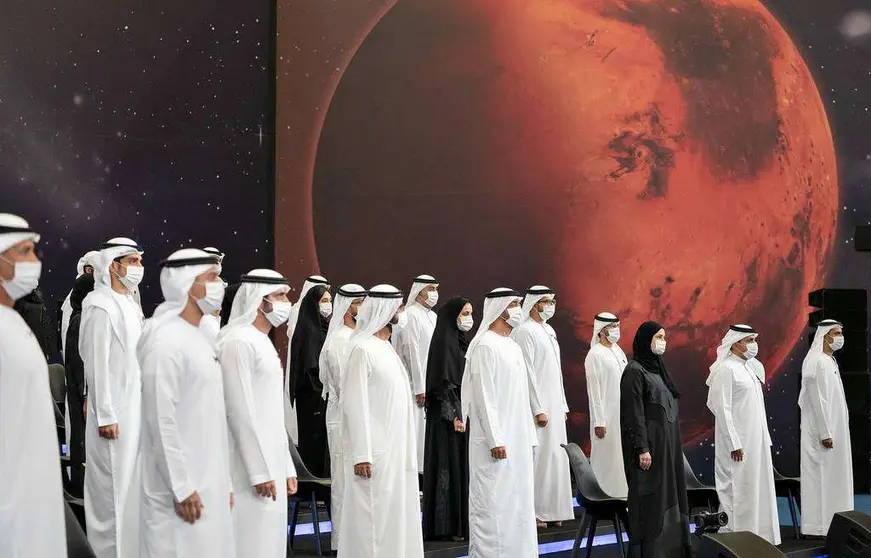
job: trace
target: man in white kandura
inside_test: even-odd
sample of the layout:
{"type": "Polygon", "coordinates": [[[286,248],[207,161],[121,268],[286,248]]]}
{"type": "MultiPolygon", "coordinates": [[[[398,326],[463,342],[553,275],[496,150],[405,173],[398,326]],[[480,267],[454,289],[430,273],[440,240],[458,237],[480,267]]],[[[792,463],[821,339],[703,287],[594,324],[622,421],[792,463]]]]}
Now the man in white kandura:
{"type": "Polygon", "coordinates": [[[183,249],[174,253],[161,264],[160,282],[164,301],[147,322],[137,350],[142,369],[142,471],[143,501],[140,546],[141,558],[236,558],[231,512],[232,498],[230,481],[227,415],[224,399],[223,376],[214,347],[199,327],[202,316],[220,309],[225,287],[220,278],[217,258],[197,249],[183,249]]]}
{"type": "Polygon", "coordinates": [[[365,288],[356,284],[346,284],[340,287],[334,300],[334,308],[319,360],[319,378],[323,386],[323,397],[327,399],[326,418],[327,433],[331,467],[331,550],[338,550],[340,537],[342,503],[347,465],[344,461],[344,448],[342,422],[341,387],[344,375],[343,368],[347,360],[350,337],[356,327],[356,318],[366,295],[365,288]]]}
{"type": "Polygon", "coordinates": [[[469,435],[469,500],[470,558],[522,558],[538,556],[534,500],[533,448],[538,443],[533,416],[543,423],[546,419],[538,409],[532,409],[530,392],[534,387],[520,347],[510,337],[512,330],[520,325],[523,319],[519,293],[510,289],[500,288],[489,293],[485,300],[481,324],[466,353],[466,364],[461,387],[462,415],[467,418],[469,435]]]}
{"type": "MultiPolygon", "coordinates": [[[[289,353],[285,366],[285,374],[283,390],[284,392],[284,416],[285,426],[289,436],[294,444],[298,444],[299,439],[298,432],[298,424],[295,406],[291,404],[289,394],[290,389],[291,365],[289,353]]],[[[297,301],[292,307],[287,327],[288,345],[288,353],[295,329],[299,314],[299,306],[306,294],[316,285],[324,285],[329,289],[330,287],[329,282],[323,277],[319,275],[312,275],[307,278],[304,283],[297,301]]]]}
{"type": "Polygon", "coordinates": [[[825,537],[835,513],[854,510],[853,473],[848,409],[839,367],[833,355],[845,345],[842,325],[834,320],[824,320],[818,324],[813,343],[802,364],[802,383],[798,401],[801,411],[800,461],[801,465],[801,532],[805,535],[825,537]]]}
{"type": "Polygon", "coordinates": [[[419,275],[413,283],[406,304],[407,325],[399,331],[394,332],[391,341],[409,373],[409,379],[415,404],[414,408],[416,427],[415,433],[417,442],[418,473],[423,474],[423,464],[425,429],[425,411],[426,369],[430,343],[433,335],[437,318],[436,313],[432,310],[438,302],[439,292],[439,283],[431,275],[419,275]]]}
{"type": "Polygon", "coordinates": [[[605,493],[616,498],[627,498],[628,491],[623,460],[620,420],[620,382],[628,361],[625,354],[618,344],[620,337],[620,321],[613,313],[603,312],[595,317],[589,351],[585,360],[585,367],[589,406],[591,451],[590,461],[597,480],[605,493]]]}
{"type": "Polygon", "coordinates": [[[709,387],[707,405],[715,417],[715,483],[720,503],[720,509],[728,515],[728,524],[721,532],[747,531],[754,533],[775,545],[779,545],[781,541],[770,447],[772,443],[769,433],[762,386],[765,380],[764,366],[756,358],[758,350],[758,336],[755,330],[746,325],[731,325],[717,350],[717,360],[710,366],[710,374],[706,382],[709,387]]]}
{"type": "Polygon", "coordinates": [[[126,558],[135,556],[139,545],[140,477],[139,459],[141,420],[141,373],[135,350],[142,331],[143,315],[132,294],[143,278],[142,251],[132,239],[117,237],[103,244],[97,256],[93,258],[95,273],[95,289],[83,300],[79,341],[79,349],[83,364],[87,389],[87,414],[85,434],[86,464],[84,484],[85,515],[88,539],[98,558],[126,558]]]}
{"type": "Polygon", "coordinates": [[[35,246],[40,238],[21,217],[0,212],[0,441],[0,556],[7,558],[67,557],[67,550],[59,449],[46,359],[32,331],[13,307],[15,302],[37,288],[41,273],[41,263],[36,255],[35,246]]]}
{"type": "Polygon", "coordinates": [[[391,325],[401,322],[402,293],[390,285],[378,285],[370,290],[358,313],[357,327],[351,337],[340,398],[344,414],[345,463],[354,468],[347,467],[343,503],[343,517],[354,519],[342,521],[338,556],[346,558],[380,558],[384,557],[423,558],[423,546],[417,471],[413,408],[407,373],[400,359],[389,342],[391,325]]]}
{"type": "Polygon", "coordinates": [[[241,284],[235,296],[229,321],[218,339],[218,353],[223,372],[225,400],[229,427],[232,483],[235,488],[234,534],[237,557],[284,558],[287,551],[287,495],[296,493],[296,472],[289,449],[288,437],[283,422],[283,403],[281,392],[283,369],[278,355],[269,335],[273,328],[283,325],[289,317],[291,305],[286,296],[289,290],[288,281],[274,270],[256,269],[241,277],[241,284]]]}
{"type": "Polygon", "coordinates": [[[569,411],[564,391],[560,347],[554,330],[547,322],[555,313],[555,293],[546,286],[534,286],[527,291],[522,308],[524,322],[512,332],[512,339],[520,345],[529,372],[532,376],[536,389],[530,392],[532,407],[541,411],[549,420],[537,421],[538,446],[534,449],[534,483],[535,511],[539,527],[546,527],[548,522],[561,526],[563,521],[574,519],[570,470],[568,456],[562,446],[567,443],[566,421],[569,411]]]}

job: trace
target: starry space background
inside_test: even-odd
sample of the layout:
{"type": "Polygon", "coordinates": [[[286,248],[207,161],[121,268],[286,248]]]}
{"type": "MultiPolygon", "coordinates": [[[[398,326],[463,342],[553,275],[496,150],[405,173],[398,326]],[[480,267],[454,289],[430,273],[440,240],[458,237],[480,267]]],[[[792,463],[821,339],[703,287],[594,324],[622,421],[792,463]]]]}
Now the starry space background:
{"type": "Polygon", "coordinates": [[[148,315],[159,299],[158,262],[180,247],[216,246],[226,253],[226,277],[272,264],[272,165],[273,3],[265,0],[226,3],[209,0],[145,3],[128,0],[101,2],[86,0],[77,3],[12,1],[6,5],[0,51],[0,211],[22,214],[42,236],[43,276],[41,287],[48,301],[62,300],[74,281],[77,258],[115,235],[133,238],[145,249],[146,276],[142,287],[143,305],[148,315]]]}
{"type": "MultiPolygon", "coordinates": [[[[312,200],[302,193],[313,182],[312,169],[299,163],[298,153],[309,153],[316,149],[318,135],[327,111],[329,94],[341,79],[344,66],[367,31],[367,25],[376,20],[394,3],[389,0],[361,2],[342,0],[323,2],[279,0],[277,127],[277,213],[288,218],[276,221],[277,265],[296,277],[318,270],[318,258],[313,242],[306,241],[312,234],[312,200]]],[[[864,0],[837,0],[824,4],[810,0],[763,0],[763,4],[777,17],[801,52],[816,81],[825,104],[836,145],[842,206],[839,213],[839,231],[826,287],[871,288],[871,253],[857,253],[851,244],[855,225],[871,224],[871,64],[871,11],[864,0]]],[[[807,344],[799,340],[779,374],[765,386],[775,465],[783,474],[798,475],[798,375],[807,344]]],[[[713,434],[685,448],[697,472],[712,481],[713,434]]],[[[583,442],[589,437],[586,429],[570,428],[568,437],[583,442]]],[[[804,308],[806,301],[796,300],[804,308]]]]}

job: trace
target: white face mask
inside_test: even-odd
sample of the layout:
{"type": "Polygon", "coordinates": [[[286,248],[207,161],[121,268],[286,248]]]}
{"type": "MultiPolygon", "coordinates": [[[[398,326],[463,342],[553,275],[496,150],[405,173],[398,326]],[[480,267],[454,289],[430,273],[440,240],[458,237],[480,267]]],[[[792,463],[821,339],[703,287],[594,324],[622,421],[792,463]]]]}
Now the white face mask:
{"type": "Polygon", "coordinates": [[[126,275],[122,277],[116,274],[119,280],[129,291],[134,291],[144,278],[144,267],[140,266],[126,266],[126,275]]]}
{"type": "Polygon", "coordinates": [[[745,359],[749,360],[755,358],[758,353],[758,344],[754,342],[755,343],[750,343],[746,345],[745,351],[743,355],[745,359]]]}
{"type": "Polygon", "coordinates": [[[396,331],[403,329],[407,324],[407,314],[403,311],[396,315],[397,322],[393,324],[393,330],[396,331]]]}
{"type": "Polygon", "coordinates": [[[838,351],[844,347],[845,340],[843,335],[840,335],[833,337],[830,347],[832,351],[838,351]]]}
{"type": "Polygon", "coordinates": [[[439,299],[439,295],[438,291],[429,291],[426,296],[426,302],[429,308],[433,308],[437,304],[439,299]]]}
{"type": "Polygon", "coordinates": [[[458,321],[458,327],[461,331],[466,332],[470,331],[474,324],[474,318],[470,315],[466,315],[460,317],[458,321]]]}
{"type": "Polygon", "coordinates": [[[14,274],[12,280],[0,280],[0,283],[12,299],[16,301],[29,294],[38,287],[41,274],[42,264],[39,260],[34,262],[28,261],[11,262],[3,257],[3,259],[8,263],[12,264],[14,268],[14,274]]]}
{"type": "Polygon", "coordinates": [[[274,327],[279,327],[288,321],[292,310],[292,303],[284,301],[269,301],[272,306],[272,311],[267,313],[261,310],[269,323],[274,327]]]}
{"type": "Polygon", "coordinates": [[[215,313],[220,310],[223,300],[225,292],[225,288],[223,282],[219,280],[213,282],[203,283],[206,289],[206,295],[201,299],[195,299],[200,310],[206,315],[215,313]]]}
{"type": "Polygon", "coordinates": [[[319,311],[321,315],[325,318],[331,315],[333,310],[331,302],[320,302],[319,305],[319,311]]]}
{"type": "Polygon", "coordinates": [[[666,349],[666,341],[661,339],[656,339],[653,343],[651,348],[653,353],[660,356],[663,355],[666,349]]]}
{"type": "Polygon", "coordinates": [[[543,321],[548,321],[554,316],[555,312],[555,304],[550,304],[545,306],[543,310],[539,314],[543,321]]]}
{"type": "Polygon", "coordinates": [[[607,340],[611,343],[616,343],[620,340],[621,334],[619,327],[615,327],[610,329],[609,329],[606,335],[607,340]]]}
{"type": "Polygon", "coordinates": [[[511,328],[516,328],[521,324],[522,320],[522,311],[521,307],[517,306],[518,307],[509,308],[507,309],[508,317],[506,321],[511,328]]]}

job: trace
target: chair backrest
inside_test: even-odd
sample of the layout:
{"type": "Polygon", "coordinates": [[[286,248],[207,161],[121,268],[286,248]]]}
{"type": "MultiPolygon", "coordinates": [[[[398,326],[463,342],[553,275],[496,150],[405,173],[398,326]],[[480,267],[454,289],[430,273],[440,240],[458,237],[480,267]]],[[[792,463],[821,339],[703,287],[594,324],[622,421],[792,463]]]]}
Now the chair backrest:
{"type": "Polygon", "coordinates": [[[48,366],[49,374],[50,389],[54,400],[59,406],[64,404],[66,396],[66,386],[65,369],[62,364],[55,363],[48,366]]]}
{"type": "Polygon", "coordinates": [[[684,452],[682,453],[683,459],[683,464],[686,488],[691,490],[694,489],[703,489],[710,488],[700,481],[694,472],[684,452]]]}
{"type": "Polygon", "coordinates": [[[581,502],[582,505],[614,499],[602,490],[595,476],[595,474],[589,461],[579,446],[574,443],[562,445],[568,455],[571,469],[576,481],[581,502]]]}
{"type": "Polygon", "coordinates": [[[83,530],[69,504],[70,503],[64,502],[65,512],[65,522],[67,545],[68,558],[96,558],[96,555],[91,547],[83,530]]]}
{"type": "Polygon", "coordinates": [[[773,477],[775,482],[794,481],[798,482],[799,480],[798,478],[790,477],[785,476],[779,472],[777,468],[772,467],[773,471],[773,477]]]}
{"type": "Polygon", "coordinates": [[[331,479],[324,479],[317,477],[310,472],[299,454],[297,447],[293,443],[292,441],[288,436],[289,448],[292,460],[297,473],[297,478],[298,482],[313,482],[321,484],[328,484],[331,479]]]}

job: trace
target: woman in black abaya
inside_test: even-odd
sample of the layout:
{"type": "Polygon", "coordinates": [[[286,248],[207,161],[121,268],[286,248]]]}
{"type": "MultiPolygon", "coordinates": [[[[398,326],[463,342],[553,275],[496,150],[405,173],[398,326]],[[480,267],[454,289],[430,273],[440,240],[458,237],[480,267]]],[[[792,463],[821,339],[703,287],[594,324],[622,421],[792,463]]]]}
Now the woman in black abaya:
{"type": "Polygon", "coordinates": [[[665,330],[657,322],[646,322],[639,327],[633,342],[633,355],[624,372],[621,382],[621,431],[625,470],[629,490],[628,497],[630,544],[630,558],[690,558],[689,522],[678,411],[678,393],[661,356],[665,350],[665,330]]]}
{"type": "Polygon", "coordinates": [[[462,540],[468,537],[468,462],[467,443],[460,402],[460,390],[465,362],[465,355],[469,340],[464,331],[472,327],[472,307],[468,298],[456,297],[447,301],[439,311],[427,359],[426,414],[423,495],[423,540],[462,540]]]}
{"type": "Polygon", "coordinates": [[[299,424],[298,447],[300,457],[311,473],[319,477],[328,478],[330,474],[325,415],[326,402],[322,397],[323,386],[319,379],[319,359],[326,335],[329,322],[329,313],[325,316],[322,310],[331,300],[330,295],[325,285],[317,285],[311,289],[299,303],[300,307],[297,324],[291,341],[290,352],[291,365],[290,370],[289,397],[296,410],[299,424]]]}

